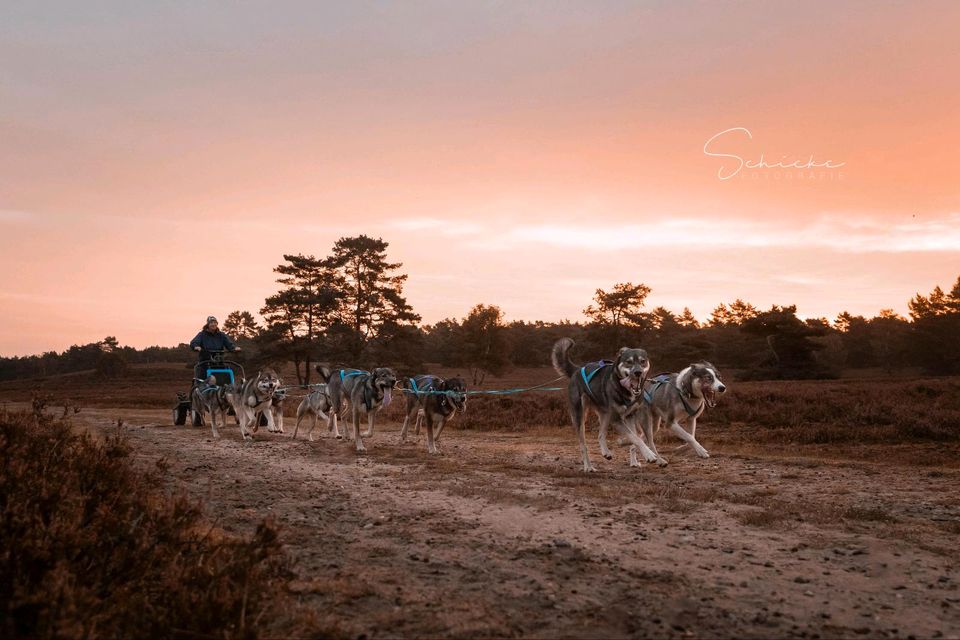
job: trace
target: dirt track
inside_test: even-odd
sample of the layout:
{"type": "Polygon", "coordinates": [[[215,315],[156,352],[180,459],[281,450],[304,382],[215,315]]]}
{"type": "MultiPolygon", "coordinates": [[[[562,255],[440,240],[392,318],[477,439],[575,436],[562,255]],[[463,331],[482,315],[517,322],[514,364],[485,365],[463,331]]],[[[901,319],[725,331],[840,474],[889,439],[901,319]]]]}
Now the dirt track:
{"type": "Polygon", "coordinates": [[[423,441],[399,446],[397,425],[380,428],[359,458],[349,444],[326,437],[311,443],[285,435],[259,433],[254,442],[241,443],[236,428],[227,428],[221,441],[212,441],[208,430],[168,426],[168,411],[85,409],[78,417],[98,429],[108,429],[121,414],[138,455],[146,465],[165,457],[176,485],[208,501],[210,514],[226,531],[247,532],[268,515],[278,521],[295,564],[294,596],[318,613],[325,627],[353,636],[451,636],[616,637],[640,635],[688,637],[960,636],[960,592],[955,567],[960,518],[960,472],[864,463],[825,462],[801,457],[759,458],[712,448],[707,427],[701,439],[714,456],[702,461],[664,437],[668,468],[628,469],[624,448],[609,463],[590,450],[601,472],[587,477],[578,472],[573,435],[561,429],[520,434],[460,432],[453,426],[443,435],[441,456],[428,457],[423,441]]]}

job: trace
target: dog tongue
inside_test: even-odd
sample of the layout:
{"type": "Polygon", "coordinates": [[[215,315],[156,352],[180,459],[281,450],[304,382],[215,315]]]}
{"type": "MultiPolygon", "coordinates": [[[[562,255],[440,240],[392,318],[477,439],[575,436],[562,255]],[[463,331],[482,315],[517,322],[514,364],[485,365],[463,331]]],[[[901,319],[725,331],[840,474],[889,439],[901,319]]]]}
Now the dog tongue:
{"type": "Polygon", "coordinates": [[[631,385],[631,379],[629,375],[625,377],[620,379],[620,382],[623,387],[632,392],[633,388],[631,385]]]}
{"type": "Polygon", "coordinates": [[[382,403],[384,407],[388,406],[392,399],[392,390],[389,388],[384,389],[384,394],[382,403]]]}

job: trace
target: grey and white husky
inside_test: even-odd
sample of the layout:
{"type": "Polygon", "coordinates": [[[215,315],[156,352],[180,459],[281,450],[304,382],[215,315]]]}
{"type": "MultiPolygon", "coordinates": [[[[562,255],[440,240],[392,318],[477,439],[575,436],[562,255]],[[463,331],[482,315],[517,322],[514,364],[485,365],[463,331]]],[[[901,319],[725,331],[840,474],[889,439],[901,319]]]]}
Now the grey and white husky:
{"type": "Polygon", "coordinates": [[[643,441],[637,433],[637,424],[643,401],[643,386],[650,367],[649,357],[644,349],[623,347],[619,351],[615,360],[599,362],[578,366],[570,360],[569,353],[575,343],[567,337],[555,342],[551,355],[552,363],[557,372],[569,378],[568,389],[568,404],[572,422],[578,438],[584,472],[592,472],[597,470],[590,462],[585,440],[586,421],[591,409],[598,415],[600,421],[599,430],[599,444],[602,455],[610,460],[612,456],[607,444],[607,431],[612,422],[617,431],[631,444],[639,449],[647,461],[662,463],[660,459],[643,441]]]}
{"type": "Polygon", "coordinates": [[[252,433],[256,431],[260,414],[266,415],[268,430],[272,432],[276,429],[274,417],[273,405],[275,393],[281,385],[281,381],[276,372],[268,368],[259,372],[255,378],[241,382],[238,386],[235,393],[231,394],[233,407],[237,416],[242,437],[246,439],[252,439],[252,433]]]}
{"type": "Polygon", "coordinates": [[[430,375],[419,375],[409,379],[408,386],[404,391],[406,398],[406,413],[400,435],[401,442],[405,442],[410,420],[416,418],[416,431],[418,435],[422,416],[426,426],[428,452],[432,454],[438,453],[436,442],[439,438],[445,425],[458,411],[463,412],[466,406],[466,391],[464,382],[459,376],[447,379],[430,375]]]}
{"type": "MultiPolygon", "coordinates": [[[[370,373],[363,373],[350,377],[354,381],[349,387],[349,405],[352,417],[351,423],[357,452],[366,451],[361,437],[369,437],[373,435],[375,414],[389,405],[392,399],[392,390],[396,383],[396,376],[390,368],[381,367],[375,369],[370,373]],[[359,425],[360,413],[366,413],[368,423],[367,430],[361,435],[359,425]]],[[[333,377],[329,385],[332,403],[331,416],[336,421],[336,414],[339,410],[338,401],[332,390],[332,385],[339,377],[333,377]]]]}
{"type": "Polygon", "coordinates": [[[326,383],[320,383],[302,400],[297,409],[297,419],[293,438],[296,439],[302,419],[308,415],[312,416],[312,424],[307,436],[309,441],[313,440],[313,432],[321,419],[327,424],[329,419],[328,413],[331,411],[331,402],[326,383]]]}
{"type": "MultiPolygon", "coordinates": [[[[708,458],[710,454],[695,438],[697,422],[707,407],[715,407],[719,395],[725,393],[726,388],[716,368],[706,361],[689,365],[678,373],[660,375],[649,381],[645,395],[645,407],[641,415],[644,437],[655,454],[656,448],[653,438],[661,423],[665,422],[673,433],[692,447],[695,453],[702,458],[708,458]]],[[[632,463],[636,461],[636,449],[631,445],[630,454],[632,463]]]]}
{"type": "Polygon", "coordinates": [[[221,426],[225,426],[226,418],[229,407],[228,394],[233,390],[228,386],[219,386],[215,376],[198,383],[191,393],[191,410],[194,415],[198,415],[200,424],[205,425],[205,416],[209,413],[213,438],[219,438],[217,418],[221,416],[221,426]]]}

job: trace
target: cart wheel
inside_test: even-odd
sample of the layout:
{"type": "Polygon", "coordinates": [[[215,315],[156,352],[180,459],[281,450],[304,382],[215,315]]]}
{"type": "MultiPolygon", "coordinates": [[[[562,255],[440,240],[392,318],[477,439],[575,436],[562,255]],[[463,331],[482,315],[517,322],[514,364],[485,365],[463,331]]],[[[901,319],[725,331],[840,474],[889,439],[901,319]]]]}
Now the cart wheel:
{"type": "Polygon", "coordinates": [[[203,421],[202,416],[199,412],[195,411],[191,411],[192,417],[192,425],[195,427],[203,426],[203,421]]]}
{"type": "Polygon", "coordinates": [[[181,426],[185,425],[187,417],[187,408],[181,405],[177,407],[173,410],[173,424],[177,426],[181,426]]]}

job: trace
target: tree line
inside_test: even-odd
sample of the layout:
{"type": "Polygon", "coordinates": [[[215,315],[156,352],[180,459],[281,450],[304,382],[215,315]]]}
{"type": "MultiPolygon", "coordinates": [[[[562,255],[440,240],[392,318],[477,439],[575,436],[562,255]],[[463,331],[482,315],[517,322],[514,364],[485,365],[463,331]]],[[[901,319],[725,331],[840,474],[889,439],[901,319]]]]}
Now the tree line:
{"type": "MultiPolygon", "coordinates": [[[[908,302],[909,319],[885,309],[872,319],[843,312],[830,322],[827,318],[800,319],[793,304],[762,310],[742,300],[719,304],[703,324],[686,308],[677,313],[663,307],[647,308],[650,289],[646,284],[619,283],[608,289],[599,289],[584,310],[584,322],[505,321],[500,307],[479,303],[465,316],[423,325],[402,293],[407,276],[400,272],[403,264],[387,259],[388,242],[362,235],[338,239],[327,257],[288,254],[276,268],[278,291],[267,298],[259,311],[260,321],[251,311],[237,310],[227,315],[222,328],[242,345],[249,361],[256,365],[291,362],[301,385],[315,381],[314,365],[319,361],[360,366],[389,363],[403,371],[421,371],[426,362],[462,368],[477,386],[489,375],[500,375],[512,367],[548,366],[550,346],[561,336],[575,339],[584,358],[610,356],[622,345],[645,346],[657,370],[675,370],[695,360],[708,360],[743,379],[832,378],[845,369],[879,368],[889,373],[913,369],[936,375],[960,374],[960,277],[948,292],[938,286],[927,295],[918,294],[908,302]]],[[[38,376],[92,369],[107,377],[121,374],[130,363],[190,360],[191,355],[186,345],[140,349],[120,346],[113,336],[103,341],[35,356],[0,358],[0,379],[38,376]]]]}

